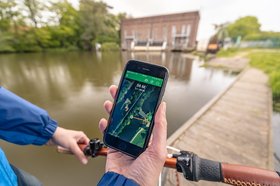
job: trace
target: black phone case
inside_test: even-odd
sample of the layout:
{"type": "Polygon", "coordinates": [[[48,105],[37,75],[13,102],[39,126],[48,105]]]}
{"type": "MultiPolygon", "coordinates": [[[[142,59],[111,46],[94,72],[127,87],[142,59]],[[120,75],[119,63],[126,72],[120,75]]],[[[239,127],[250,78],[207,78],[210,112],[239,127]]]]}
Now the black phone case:
{"type": "MultiPolygon", "coordinates": [[[[103,139],[104,143],[106,146],[130,156],[135,158],[139,156],[141,153],[145,151],[149,143],[150,139],[154,126],[154,115],[150,126],[149,131],[145,140],[146,140],[144,145],[139,152],[140,153],[134,154],[133,154],[111,145],[106,142],[107,129],[108,127],[105,129],[103,139]]],[[[127,67],[129,64],[129,63],[134,61],[138,62],[143,63],[154,66],[164,68],[166,71],[163,84],[155,110],[156,112],[162,100],[165,90],[167,83],[168,78],[169,76],[168,69],[162,66],[156,65],[141,61],[137,60],[129,60],[126,65],[124,69],[118,86],[120,86],[124,79],[125,73],[127,71],[127,67]]],[[[110,116],[108,120],[108,124],[109,124],[115,107],[116,101],[116,99],[114,101],[113,108],[111,112],[110,116]]],[[[116,97],[117,99],[119,95],[120,89],[118,88],[116,95],[116,97]]],[[[127,141],[126,143],[128,143],[127,141]]]]}

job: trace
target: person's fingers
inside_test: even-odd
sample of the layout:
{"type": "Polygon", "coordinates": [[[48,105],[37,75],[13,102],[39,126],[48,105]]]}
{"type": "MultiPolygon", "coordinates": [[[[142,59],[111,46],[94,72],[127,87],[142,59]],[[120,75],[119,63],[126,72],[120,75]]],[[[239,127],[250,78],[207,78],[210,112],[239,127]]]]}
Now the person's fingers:
{"type": "Polygon", "coordinates": [[[101,133],[104,133],[104,131],[107,127],[108,123],[106,119],[102,118],[99,122],[99,131],[100,129],[101,133]]]}
{"type": "Polygon", "coordinates": [[[78,137],[79,140],[76,142],[79,144],[83,144],[87,145],[89,143],[90,139],[86,136],[84,132],[80,132],[79,136],[78,137]]]}
{"type": "Polygon", "coordinates": [[[118,87],[116,85],[112,85],[109,87],[109,91],[113,99],[115,99],[117,90],[118,87]]]}
{"type": "Polygon", "coordinates": [[[78,144],[74,141],[75,142],[71,144],[70,149],[70,150],[82,164],[87,164],[88,160],[86,156],[84,155],[83,151],[79,148],[78,144]]]}
{"type": "Polygon", "coordinates": [[[104,107],[107,113],[110,114],[111,110],[112,110],[113,104],[111,101],[107,100],[104,102],[104,107]]]}
{"type": "Polygon", "coordinates": [[[155,121],[153,132],[153,137],[151,145],[151,147],[158,151],[164,149],[166,149],[167,128],[166,111],[166,103],[164,102],[162,102],[159,107],[155,116],[155,118],[154,123],[155,121]]]}
{"type": "Polygon", "coordinates": [[[57,147],[57,152],[65,154],[73,154],[70,150],[61,146],[57,146],[56,149],[57,147]]]}

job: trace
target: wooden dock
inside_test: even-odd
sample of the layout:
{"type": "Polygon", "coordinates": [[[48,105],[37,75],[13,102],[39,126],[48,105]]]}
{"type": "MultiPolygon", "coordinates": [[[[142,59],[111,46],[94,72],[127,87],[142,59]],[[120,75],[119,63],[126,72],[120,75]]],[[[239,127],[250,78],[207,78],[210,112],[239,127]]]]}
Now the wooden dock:
{"type": "MultiPolygon", "coordinates": [[[[272,104],[271,91],[268,85],[268,78],[264,73],[259,70],[251,68],[246,68],[237,78],[235,82],[226,90],[216,97],[188,121],[168,139],[168,145],[181,149],[192,151],[201,157],[218,161],[248,165],[272,169],[272,157],[271,124],[272,104]]],[[[162,181],[164,186],[173,185],[192,185],[207,186],[226,185],[219,183],[214,183],[201,181],[197,183],[185,180],[181,174],[177,175],[175,171],[165,169],[162,181]]]]}

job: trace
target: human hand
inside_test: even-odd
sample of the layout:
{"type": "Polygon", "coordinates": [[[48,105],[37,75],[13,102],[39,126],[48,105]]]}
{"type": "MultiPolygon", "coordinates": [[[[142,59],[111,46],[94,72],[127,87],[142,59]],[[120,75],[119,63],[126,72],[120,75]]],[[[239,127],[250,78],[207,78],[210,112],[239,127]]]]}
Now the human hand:
{"type": "Polygon", "coordinates": [[[73,153],[79,161],[83,164],[87,164],[88,160],[86,156],[84,155],[83,151],[79,148],[78,144],[86,144],[86,146],[89,142],[89,139],[83,132],[79,131],[70,130],[59,127],[58,126],[53,136],[47,143],[47,145],[56,145],[60,147],[73,153]]]}
{"type": "MultiPolygon", "coordinates": [[[[141,185],[156,185],[158,181],[158,178],[163,167],[167,155],[166,144],[167,131],[166,110],[166,103],[162,102],[157,111],[154,122],[154,127],[150,143],[148,147],[140,156],[135,159],[122,153],[112,149],[108,150],[106,165],[106,172],[111,171],[116,173],[121,174],[128,178],[132,179],[141,185]]],[[[103,118],[100,121],[98,126],[103,133],[107,126],[107,120],[103,118]]],[[[107,112],[110,113],[112,109],[113,103],[110,101],[105,101],[104,106],[107,112]]],[[[111,85],[109,90],[113,98],[116,96],[117,86],[111,85]]]]}

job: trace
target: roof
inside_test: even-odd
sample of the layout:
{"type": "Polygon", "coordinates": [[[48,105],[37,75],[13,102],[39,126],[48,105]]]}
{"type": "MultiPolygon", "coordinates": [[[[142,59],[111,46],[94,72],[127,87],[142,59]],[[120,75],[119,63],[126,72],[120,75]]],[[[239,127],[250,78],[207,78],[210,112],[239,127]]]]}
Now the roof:
{"type": "Polygon", "coordinates": [[[140,20],[151,19],[155,18],[154,19],[166,17],[170,18],[171,17],[175,17],[185,15],[190,15],[195,16],[199,18],[200,18],[200,12],[197,10],[193,11],[183,12],[178,13],[174,13],[166,14],[156,15],[141,17],[133,18],[123,19],[122,22],[127,22],[140,20]]]}

